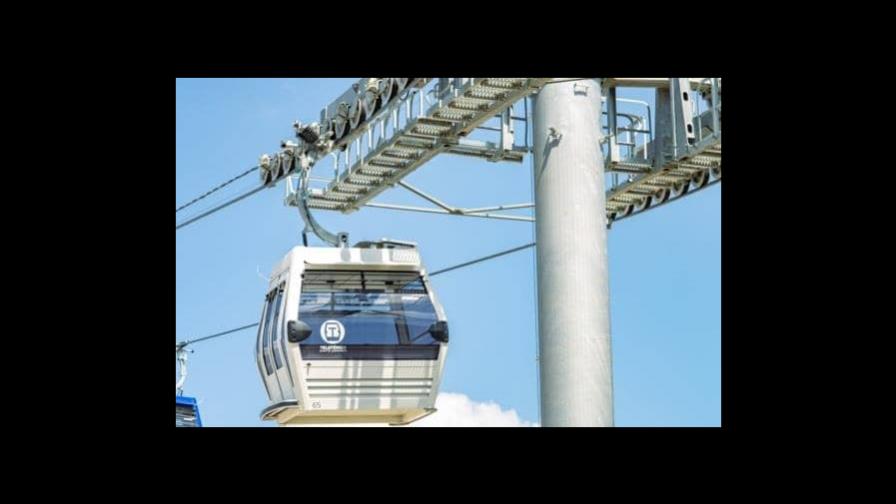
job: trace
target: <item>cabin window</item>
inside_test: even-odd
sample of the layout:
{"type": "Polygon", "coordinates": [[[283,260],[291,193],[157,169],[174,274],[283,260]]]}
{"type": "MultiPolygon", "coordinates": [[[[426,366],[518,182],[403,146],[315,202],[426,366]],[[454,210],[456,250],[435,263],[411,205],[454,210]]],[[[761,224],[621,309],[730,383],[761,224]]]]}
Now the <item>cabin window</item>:
{"type": "Polygon", "coordinates": [[[259,355],[264,355],[263,340],[267,325],[266,324],[266,320],[270,306],[270,296],[266,296],[262,311],[261,320],[259,327],[257,338],[256,349],[259,355]]]}
{"type": "Polygon", "coordinates": [[[272,291],[268,296],[268,307],[266,313],[265,327],[263,336],[262,355],[266,373],[269,375],[273,373],[273,367],[269,355],[270,353],[271,331],[273,324],[274,303],[276,299],[275,292],[272,291]]]}
{"type": "MultiPolygon", "coordinates": [[[[299,318],[308,324],[312,330],[311,336],[302,343],[303,347],[318,347],[321,351],[338,350],[331,347],[387,347],[438,347],[438,342],[434,340],[428,330],[438,319],[435,308],[419,274],[414,272],[352,271],[306,271],[303,280],[299,311],[299,318]]],[[[424,355],[438,355],[430,351],[420,349],[424,355]]]]}
{"type": "Polygon", "coordinates": [[[274,309],[272,333],[272,347],[276,369],[280,369],[283,367],[283,363],[280,352],[279,342],[281,335],[281,330],[280,315],[283,298],[283,290],[284,284],[281,285],[276,296],[276,300],[274,303],[274,309]]]}
{"type": "Polygon", "coordinates": [[[201,425],[198,419],[198,413],[197,408],[191,405],[176,403],[176,427],[197,427],[201,425]]]}

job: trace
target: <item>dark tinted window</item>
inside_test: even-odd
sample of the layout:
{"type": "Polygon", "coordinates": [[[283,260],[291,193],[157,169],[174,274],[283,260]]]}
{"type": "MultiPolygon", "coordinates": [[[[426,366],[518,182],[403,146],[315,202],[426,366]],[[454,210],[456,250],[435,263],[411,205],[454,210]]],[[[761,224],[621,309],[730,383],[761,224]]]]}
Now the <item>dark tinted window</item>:
{"type": "Polygon", "coordinates": [[[438,345],[427,331],[437,319],[435,310],[420,276],[413,272],[309,271],[305,271],[298,317],[311,327],[313,333],[302,345],[397,345],[406,346],[417,345],[438,345]]]}
{"type": "Polygon", "coordinates": [[[282,324],[279,323],[279,318],[283,297],[283,284],[281,284],[274,303],[274,314],[272,319],[273,323],[272,332],[272,347],[276,368],[278,369],[282,368],[283,364],[278,343],[280,337],[282,324]]]}
{"type": "Polygon", "coordinates": [[[274,309],[273,303],[276,297],[273,291],[268,297],[268,308],[267,308],[265,325],[263,337],[262,356],[266,372],[269,376],[273,371],[269,355],[270,340],[271,336],[272,321],[274,309]]]}
{"type": "Polygon", "coordinates": [[[270,302],[270,298],[266,296],[265,302],[263,306],[261,320],[259,326],[257,337],[256,347],[256,351],[263,354],[263,337],[266,327],[266,323],[267,313],[269,308],[270,302]]]}

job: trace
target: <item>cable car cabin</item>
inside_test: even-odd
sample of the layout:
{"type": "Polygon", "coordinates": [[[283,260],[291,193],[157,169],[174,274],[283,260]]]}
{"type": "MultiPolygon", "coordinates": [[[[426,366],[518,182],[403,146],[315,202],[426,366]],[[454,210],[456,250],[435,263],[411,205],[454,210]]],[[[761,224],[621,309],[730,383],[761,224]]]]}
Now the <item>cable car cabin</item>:
{"type": "Polygon", "coordinates": [[[195,398],[176,395],[176,427],[202,427],[201,420],[199,413],[198,406],[195,398]]]}
{"type": "Polygon", "coordinates": [[[258,333],[256,350],[258,366],[271,403],[261,414],[262,420],[275,420],[280,424],[379,423],[406,424],[433,412],[447,350],[448,330],[445,315],[432,290],[416,248],[310,248],[301,246],[293,249],[273,271],[258,333]]]}

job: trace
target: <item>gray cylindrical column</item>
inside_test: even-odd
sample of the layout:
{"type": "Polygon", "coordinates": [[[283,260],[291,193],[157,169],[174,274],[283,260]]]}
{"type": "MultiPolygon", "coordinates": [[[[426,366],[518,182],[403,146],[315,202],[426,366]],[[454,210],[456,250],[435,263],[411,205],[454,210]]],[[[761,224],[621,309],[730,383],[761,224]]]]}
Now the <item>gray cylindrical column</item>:
{"type": "Polygon", "coordinates": [[[599,142],[601,133],[601,90],[599,81],[585,80],[546,85],[533,99],[533,127],[536,214],[540,381],[541,389],[541,420],[543,426],[613,426],[612,374],[609,317],[607,241],[603,160],[599,142]]]}

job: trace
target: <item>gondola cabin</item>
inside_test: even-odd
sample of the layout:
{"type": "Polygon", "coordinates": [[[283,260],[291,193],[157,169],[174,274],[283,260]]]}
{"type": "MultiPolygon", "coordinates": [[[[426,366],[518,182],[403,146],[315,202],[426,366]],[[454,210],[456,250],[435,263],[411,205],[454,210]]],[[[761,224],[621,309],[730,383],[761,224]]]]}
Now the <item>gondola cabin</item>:
{"type": "Polygon", "coordinates": [[[445,314],[434,293],[415,247],[392,247],[364,244],[355,247],[329,248],[296,247],[274,268],[263,309],[256,345],[257,362],[270,402],[260,415],[263,420],[275,420],[281,425],[294,424],[378,423],[406,424],[433,412],[447,350],[448,332],[445,314]]]}
{"type": "Polygon", "coordinates": [[[197,402],[195,398],[176,395],[176,427],[202,427],[201,419],[198,408],[197,402]]]}

